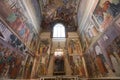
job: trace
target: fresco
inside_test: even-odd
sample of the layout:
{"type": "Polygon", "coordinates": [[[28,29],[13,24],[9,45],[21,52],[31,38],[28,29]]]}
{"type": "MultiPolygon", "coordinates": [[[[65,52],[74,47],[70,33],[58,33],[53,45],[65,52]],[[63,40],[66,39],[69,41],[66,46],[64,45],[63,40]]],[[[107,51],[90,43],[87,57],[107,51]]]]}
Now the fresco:
{"type": "Polygon", "coordinates": [[[11,50],[10,46],[9,48],[7,44],[7,47],[6,44],[0,42],[0,78],[9,78],[13,79],[17,78],[18,75],[21,68],[21,63],[23,58],[24,60],[24,57],[20,55],[21,54],[17,51],[15,51],[11,50]]]}
{"type": "Polygon", "coordinates": [[[94,14],[94,16],[97,21],[99,28],[101,31],[101,32],[105,30],[106,28],[106,26],[107,28],[109,24],[120,12],[120,1],[118,0],[99,0],[99,2],[93,14],[94,14]]]}
{"type": "Polygon", "coordinates": [[[63,0],[57,0],[59,1],[53,0],[49,0],[47,1],[43,1],[44,6],[43,4],[42,9],[43,17],[42,24],[42,28],[47,31],[51,30],[52,28],[52,24],[54,24],[53,21],[64,22],[65,22],[66,26],[66,29],[69,31],[76,31],[77,29],[76,18],[77,14],[78,4],[80,0],[74,0],[76,1],[69,0],[71,1],[63,0]]]}
{"type": "Polygon", "coordinates": [[[85,72],[83,64],[82,59],[79,55],[75,55],[73,56],[69,56],[70,58],[70,63],[72,71],[72,75],[81,75],[79,76],[83,77],[85,76],[85,72]]]}
{"type": "Polygon", "coordinates": [[[47,70],[48,62],[47,63],[48,59],[48,56],[42,56],[41,59],[39,67],[39,71],[41,71],[39,75],[46,75],[47,74],[47,70]]]}
{"type": "Polygon", "coordinates": [[[6,0],[8,1],[1,1],[0,4],[1,2],[1,7],[3,7],[0,12],[1,17],[7,22],[9,26],[23,38],[28,38],[26,36],[29,32],[25,24],[24,23],[23,18],[22,20],[22,15],[20,6],[16,3],[19,3],[15,1],[10,1],[6,0]]]}
{"type": "Polygon", "coordinates": [[[2,36],[0,36],[1,39],[5,41],[5,42],[9,44],[14,48],[17,50],[21,51],[22,52],[26,49],[25,45],[13,34],[10,30],[9,31],[7,27],[6,29],[6,27],[1,21],[0,24],[0,32],[2,36]]]}
{"type": "MultiPolygon", "coordinates": [[[[87,51],[84,56],[86,63],[88,73],[89,77],[98,77],[109,76],[105,74],[113,74],[114,72],[115,76],[120,76],[119,73],[118,69],[120,69],[119,67],[120,59],[120,55],[119,46],[120,38],[119,38],[120,36],[118,36],[111,42],[107,42],[110,43],[110,44],[106,46],[102,45],[101,41],[98,45],[98,43],[96,43],[88,50],[87,51]]],[[[111,37],[108,38],[111,39],[111,37]]]]}
{"type": "Polygon", "coordinates": [[[41,56],[41,57],[39,65],[38,74],[39,76],[44,75],[48,74],[47,73],[47,71],[49,63],[50,50],[50,46],[51,40],[49,39],[41,39],[39,46],[39,53],[41,56]]]}
{"type": "Polygon", "coordinates": [[[84,56],[86,64],[88,75],[90,77],[100,77],[98,69],[96,64],[94,60],[95,60],[95,52],[93,51],[89,51],[85,54],[84,55],[84,56]]]}
{"type": "Polygon", "coordinates": [[[28,54],[27,59],[25,63],[23,73],[24,73],[23,76],[24,79],[30,79],[31,74],[33,65],[33,57],[29,55],[28,54]]]}
{"type": "Polygon", "coordinates": [[[106,54],[107,54],[110,66],[112,70],[116,75],[116,76],[120,76],[119,73],[118,68],[119,70],[120,56],[120,50],[119,49],[120,45],[119,47],[120,43],[119,45],[120,39],[120,35],[116,37],[115,37],[113,41],[109,44],[105,50],[106,50],[106,54]]]}
{"type": "Polygon", "coordinates": [[[68,53],[71,54],[81,54],[79,41],[78,39],[70,39],[68,42],[68,53]]]}
{"type": "Polygon", "coordinates": [[[43,54],[40,58],[40,60],[38,64],[38,68],[37,73],[38,76],[47,75],[48,71],[49,61],[49,55],[43,56],[43,54]]]}
{"type": "Polygon", "coordinates": [[[32,37],[30,44],[30,48],[32,51],[36,51],[39,44],[38,45],[38,40],[39,40],[37,35],[35,34],[33,34],[32,37]]]}
{"type": "Polygon", "coordinates": [[[13,31],[17,33],[17,34],[24,42],[26,44],[29,46],[30,46],[31,40],[33,36],[30,35],[33,35],[35,33],[34,28],[34,27],[30,18],[30,16],[29,16],[25,6],[24,6],[22,1],[12,0],[4,0],[0,1],[0,7],[2,7],[2,9],[0,9],[0,15],[5,22],[13,29],[13,31]]]}
{"type": "Polygon", "coordinates": [[[81,36],[80,39],[80,43],[83,51],[85,51],[87,48],[89,43],[87,39],[87,34],[86,36],[85,31],[83,31],[80,36],[81,36]]]}
{"type": "Polygon", "coordinates": [[[105,60],[103,55],[102,54],[100,55],[96,54],[96,51],[99,51],[94,49],[97,47],[95,45],[95,48],[93,47],[88,51],[87,52],[84,56],[86,61],[86,64],[88,72],[89,77],[98,77],[105,76],[106,73],[108,73],[108,70],[107,70],[105,65],[103,61],[104,60],[105,60]]]}
{"type": "Polygon", "coordinates": [[[95,38],[96,37],[99,35],[99,31],[95,24],[94,24],[92,19],[90,19],[88,23],[87,28],[82,32],[84,32],[84,36],[86,39],[87,45],[89,46],[95,38]]]}
{"type": "Polygon", "coordinates": [[[106,66],[107,64],[106,65],[107,62],[101,47],[98,45],[96,45],[95,48],[96,57],[95,61],[99,71],[103,76],[107,73],[108,73],[108,70],[106,66]]]}
{"type": "Polygon", "coordinates": [[[40,48],[40,54],[44,55],[48,55],[49,53],[48,54],[48,50],[50,47],[50,40],[48,39],[43,39],[42,41],[41,39],[40,48]]]}
{"type": "Polygon", "coordinates": [[[2,22],[0,19],[0,38],[7,42],[10,40],[10,35],[12,34],[6,27],[2,22]]]}

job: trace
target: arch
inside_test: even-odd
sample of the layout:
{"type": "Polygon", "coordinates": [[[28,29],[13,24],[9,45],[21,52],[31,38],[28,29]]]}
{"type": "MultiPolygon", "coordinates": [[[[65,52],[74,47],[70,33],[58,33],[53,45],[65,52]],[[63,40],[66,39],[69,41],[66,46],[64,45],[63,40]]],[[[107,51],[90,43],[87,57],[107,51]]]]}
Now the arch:
{"type": "Polygon", "coordinates": [[[53,38],[65,38],[65,26],[63,24],[59,23],[58,23],[54,25],[53,30],[53,38]]]}

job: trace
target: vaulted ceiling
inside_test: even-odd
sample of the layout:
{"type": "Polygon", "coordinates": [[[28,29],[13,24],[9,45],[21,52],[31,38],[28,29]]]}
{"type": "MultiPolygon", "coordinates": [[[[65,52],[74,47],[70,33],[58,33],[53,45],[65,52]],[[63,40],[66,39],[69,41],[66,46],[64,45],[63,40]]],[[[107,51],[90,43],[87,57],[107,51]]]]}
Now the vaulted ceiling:
{"type": "Polygon", "coordinates": [[[78,26],[77,25],[77,14],[78,8],[80,1],[81,0],[42,0],[42,7],[41,5],[42,9],[41,7],[42,15],[42,20],[41,27],[42,27],[44,31],[51,31],[52,28],[54,24],[58,22],[60,23],[60,22],[64,24],[66,28],[66,30],[70,32],[72,31],[76,31],[78,26]]]}

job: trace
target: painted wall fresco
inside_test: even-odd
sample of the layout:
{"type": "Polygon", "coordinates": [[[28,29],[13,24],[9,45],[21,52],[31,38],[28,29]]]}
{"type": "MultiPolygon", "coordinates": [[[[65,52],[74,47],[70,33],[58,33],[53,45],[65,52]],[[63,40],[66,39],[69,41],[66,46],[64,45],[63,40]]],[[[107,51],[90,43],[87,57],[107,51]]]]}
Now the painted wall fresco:
{"type": "Polygon", "coordinates": [[[90,19],[88,22],[88,25],[86,26],[87,28],[83,31],[84,33],[84,37],[86,40],[87,47],[88,46],[91,44],[95,37],[99,35],[99,30],[98,29],[91,18],[90,19]]]}
{"type": "Polygon", "coordinates": [[[10,34],[11,36],[12,34],[6,27],[2,22],[0,19],[0,38],[7,42],[9,42],[10,38],[10,34]]]}
{"type": "Polygon", "coordinates": [[[20,6],[16,3],[18,2],[12,1],[1,1],[0,4],[1,2],[1,7],[3,7],[0,12],[1,17],[8,23],[11,28],[15,31],[22,37],[27,39],[27,37],[24,37],[27,36],[28,33],[29,35],[29,30],[24,23],[22,16],[22,14],[20,8],[20,6]]]}
{"type": "Polygon", "coordinates": [[[28,13],[25,6],[24,6],[22,1],[10,0],[3,0],[1,1],[0,2],[0,7],[2,7],[2,9],[0,9],[0,15],[3,20],[13,29],[13,31],[17,33],[17,34],[24,42],[26,44],[29,46],[31,45],[29,44],[33,41],[31,41],[33,36],[35,36],[32,34],[35,34],[34,27],[29,15],[28,14],[28,13]]]}
{"type": "Polygon", "coordinates": [[[51,40],[49,39],[41,39],[40,43],[39,47],[40,45],[39,49],[39,53],[41,56],[41,57],[39,65],[39,67],[38,71],[39,69],[38,73],[39,77],[41,75],[43,75],[47,74],[47,69],[49,64],[50,50],[50,45],[51,47],[50,43],[51,45],[51,40]]]}
{"type": "Polygon", "coordinates": [[[24,79],[30,79],[33,66],[33,57],[29,55],[28,54],[26,61],[27,62],[23,61],[23,70],[20,72],[23,73],[22,75],[24,79]]]}
{"type": "Polygon", "coordinates": [[[68,44],[68,53],[71,54],[81,54],[80,46],[79,41],[78,39],[69,39],[68,42],[67,46],[68,44]]]}
{"type": "Polygon", "coordinates": [[[98,77],[111,76],[109,75],[105,75],[108,74],[113,74],[115,75],[111,75],[113,76],[111,77],[120,76],[120,72],[118,71],[120,68],[119,69],[120,57],[120,53],[119,46],[120,38],[119,40],[120,35],[119,31],[118,27],[119,28],[117,25],[113,25],[116,24],[114,22],[112,26],[110,26],[107,30],[100,38],[100,39],[95,42],[93,46],[91,46],[89,50],[88,49],[85,55],[84,55],[87,67],[88,73],[90,77],[98,77]]]}
{"type": "Polygon", "coordinates": [[[9,44],[4,44],[2,41],[2,44],[0,40],[0,78],[7,78],[5,79],[9,78],[14,79],[18,77],[20,69],[21,69],[22,64],[21,63],[23,58],[24,60],[25,55],[24,57],[20,55],[21,54],[17,51],[12,50],[10,46],[7,45],[9,44]]]}
{"type": "Polygon", "coordinates": [[[119,46],[118,48],[119,44],[119,38],[120,34],[119,31],[119,27],[115,25],[111,25],[113,26],[110,26],[102,37],[102,39],[101,37],[99,43],[101,46],[102,49],[103,47],[103,51],[107,62],[110,68],[111,70],[112,68],[112,70],[115,74],[116,76],[120,76],[120,73],[118,72],[119,68],[119,65],[118,65],[120,61],[119,52],[119,46]]]}
{"type": "Polygon", "coordinates": [[[85,54],[85,58],[87,67],[88,73],[90,77],[99,77],[106,76],[106,75],[108,72],[109,71],[108,64],[106,64],[106,60],[101,48],[97,43],[93,48],[92,50],[91,48],[91,50],[86,53],[88,54],[85,54]],[[89,60],[88,58],[89,56],[89,60]]]}
{"type": "Polygon", "coordinates": [[[31,40],[30,47],[31,50],[35,52],[37,49],[39,44],[38,43],[39,38],[38,38],[37,34],[33,34],[32,36],[33,36],[31,40]]]}
{"type": "Polygon", "coordinates": [[[118,71],[119,67],[118,69],[120,61],[120,53],[119,46],[120,38],[119,40],[120,36],[119,36],[115,38],[109,46],[108,44],[108,47],[106,49],[106,54],[107,54],[110,66],[112,69],[112,71],[114,71],[116,75],[116,76],[120,76],[119,74],[120,74],[118,71]]]}
{"type": "MultiPolygon", "coordinates": [[[[80,37],[81,35],[81,42],[83,50],[84,51],[88,48],[89,48],[90,45],[95,41],[96,41],[97,38],[107,29],[110,25],[111,24],[117,19],[118,16],[119,18],[119,12],[120,10],[118,9],[120,5],[120,4],[119,0],[99,0],[99,1],[94,11],[92,16],[89,16],[87,20],[85,25],[83,26],[85,26],[84,30],[82,30],[80,37]]],[[[117,20],[116,23],[116,25],[119,25],[119,20],[117,20]]],[[[119,27],[118,29],[120,29],[119,27]]]]}
{"type": "Polygon", "coordinates": [[[100,31],[102,32],[107,28],[109,24],[120,12],[120,1],[118,0],[99,0],[99,2],[94,12],[94,16],[97,21],[100,31]]]}
{"type": "Polygon", "coordinates": [[[82,60],[82,56],[81,58],[79,55],[75,55],[73,56],[69,56],[70,63],[72,71],[72,75],[81,75],[79,76],[83,77],[85,76],[85,72],[82,60]]]}
{"type": "Polygon", "coordinates": [[[1,34],[0,38],[3,40],[5,40],[3,41],[7,43],[17,50],[23,52],[26,50],[26,46],[12,33],[2,22],[1,20],[0,25],[0,34],[1,34]]]}
{"type": "MultiPolygon", "coordinates": [[[[85,26],[87,27],[82,31],[81,36],[82,36],[81,39],[82,43],[82,47],[85,48],[83,50],[87,49],[87,47],[89,47],[98,37],[99,36],[103,33],[103,31],[107,29],[107,27],[109,27],[110,22],[105,23],[104,27],[106,28],[102,28],[101,25],[103,24],[99,25],[101,24],[97,24],[100,22],[96,21],[97,18],[95,17],[97,9],[98,9],[98,5],[100,6],[106,1],[99,1],[99,2],[95,10],[93,14],[93,16],[89,17],[85,26]]],[[[111,16],[111,25],[112,23],[112,22],[116,20],[116,24],[117,25],[119,26],[119,18],[117,21],[116,19],[118,18],[116,17],[118,14],[114,17],[107,13],[106,14],[109,16],[111,16]]],[[[117,0],[116,3],[117,4],[119,4],[117,0]]],[[[104,24],[104,20],[102,23],[104,24]]],[[[103,12],[104,13],[105,15],[105,12],[103,12]]],[[[106,21],[108,21],[107,19],[106,21]]]]}
{"type": "Polygon", "coordinates": [[[48,39],[43,39],[42,41],[41,39],[40,48],[40,54],[44,55],[42,56],[49,54],[48,51],[48,50],[50,47],[50,40],[48,39]]]}
{"type": "Polygon", "coordinates": [[[88,75],[90,77],[100,77],[98,69],[96,64],[94,60],[95,60],[95,52],[93,51],[88,51],[86,55],[85,53],[84,56],[86,64],[88,75]]]}
{"type": "Polygon", "coordinates": [[[40,76],[47,75],[48,68],[49,62],[48,64],[49,56],[42,56],[39,58],[41,58],[38,64],[37,76],[40,76]]]}
{"type": "Polygon", "coordinates": [[[93,19],[92,19],[90,15],[86,22],[86,24],[85,24],[83,29],[80,35],[79,34],[80,38],[81,45],[83,49],[84,52],[88,47],[89,47],[96,36],[98,36],[99,32],[99,31],[94,23],[93,19]]]}
{"type": "Polygon", "coordinates": [[[0,40],[0,78],[10,79],[23,78],[30,78],[31,73],[33,64],[33,57],[30,55],[23,52],[21,52],[25,54],[23,55],[22,56],[20,51],[19,53],[19,51],[15,49],[11,46],[0,40]],[[29,58],[31,59],[27,59],[27,56],[31,57],[29,58]]]}
{"type": "Polygon", "coordinates": [[[33,59],[32,59],[33,57],[31,55],[27,54],[26,46],[9,30],[8,29],[2,22],[1,20],[0,22],[0,36],[1,34],[0,39],[0,78],[10,79],[23,78],[30,78],[31,73],[33,64],[33,59]],[[28,55],[31,59],[27,59],[29,60],[25,59],[27,58],[28,55]]]}

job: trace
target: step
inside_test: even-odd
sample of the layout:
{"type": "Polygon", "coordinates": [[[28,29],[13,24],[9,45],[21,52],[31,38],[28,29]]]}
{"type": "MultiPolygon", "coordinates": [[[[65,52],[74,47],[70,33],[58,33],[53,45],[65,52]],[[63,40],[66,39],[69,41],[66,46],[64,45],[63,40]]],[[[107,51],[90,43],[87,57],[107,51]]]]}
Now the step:
{"type": "Polygon", "coordinates": [[[59,71],[57,72],[53,72],[53,75],[65,75],[65,72],[63,71],[59,71]]]}

